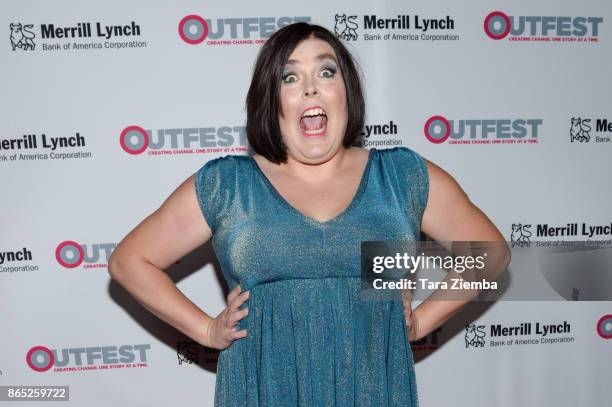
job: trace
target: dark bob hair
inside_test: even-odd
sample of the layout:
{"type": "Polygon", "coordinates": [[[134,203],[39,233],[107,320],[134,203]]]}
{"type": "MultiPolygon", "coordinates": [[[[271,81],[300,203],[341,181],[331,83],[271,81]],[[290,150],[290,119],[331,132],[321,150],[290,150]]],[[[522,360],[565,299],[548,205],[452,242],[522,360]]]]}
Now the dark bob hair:
{"type": "Polygon", "coordinates": [[[275,32],[264,44],[260,50],[254,68],[253,75],[246,99],[246,109],[247,113],[246,130],[248,142],[255,152],[278,164],[287,160],[286,146],[282,139],[278,117],[281,111],[280,90],[283,69],[291,54],[300,42],[309,38],[316,38],[327,42],[335,52],[346,90],[348,117],[347,126],[343,141],[344,148],[351,146],[359,136],[364,125],[365,105],[359,72],[351,54],[337,37],[323,26],[299,22],[284,27],[275,32]]]}

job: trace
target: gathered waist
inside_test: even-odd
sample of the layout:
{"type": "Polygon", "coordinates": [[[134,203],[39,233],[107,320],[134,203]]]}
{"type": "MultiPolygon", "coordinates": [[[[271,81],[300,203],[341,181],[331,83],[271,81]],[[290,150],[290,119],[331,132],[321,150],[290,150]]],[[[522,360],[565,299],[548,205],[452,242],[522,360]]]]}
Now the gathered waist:
{"type": "Polygon", "coordinates": [[[278,279],[259,282],[240,282],[241,291],[257,289],[273,289],[275,286],[287,288],[318,285],[323,284],[328,284],[332,285],[335,283],[339,284],[343,283],[352,284],[357,284],[361,281],[361,277],[357,276],[326,276],[322,277],[301,277],[278,279]]]}
{"type": "Polygon", "coordinates": [[[252,283],[248,282],[240,282],[241,291],[250,291],[249,300],[243,304],[243,309],[248,302],[255,303],[263,301],[267,297],[274,298],[278,300],[309,301],[338,301],[342,303],[342,299],[350,298],[354,301],[380,302],[401,301],[401,290],[375,290],[359,277],[351,276],[326,276],[328,277],[298,278],[283,279],[252,283]]]}

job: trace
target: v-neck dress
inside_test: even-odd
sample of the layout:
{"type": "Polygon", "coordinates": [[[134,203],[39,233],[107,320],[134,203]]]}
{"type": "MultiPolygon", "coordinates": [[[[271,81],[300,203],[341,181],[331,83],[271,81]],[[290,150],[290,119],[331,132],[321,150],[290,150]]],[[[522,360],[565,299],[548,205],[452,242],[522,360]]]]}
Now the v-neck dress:
{"type": "Polygon", "coordinates": [[[422,157],[406,146],[387,149],[370,149],[367,163],[357,190],[350,204],[337,216],[325,222],[304,215],[285,200],[264,174],[252,157],[244,155],[228,155],[210,160],[197,171],[195,181],[197,197],[205,219],[213,232],[212,244],[230,291],[237,283],[251,295],[241,308],[249,307],[249,314],[237,323],[238,330],[247,329],[247,337],[236,340],[219,354],[215,394],[215,406],[232,407],[331,407],[406,407],[418,405],[413,357],[407,335],[400,293],[387,300],[361,298],[361,241],[398,240],[419,240],[421,219],[427,200],[429,184],[426,166],[422,157]]]}

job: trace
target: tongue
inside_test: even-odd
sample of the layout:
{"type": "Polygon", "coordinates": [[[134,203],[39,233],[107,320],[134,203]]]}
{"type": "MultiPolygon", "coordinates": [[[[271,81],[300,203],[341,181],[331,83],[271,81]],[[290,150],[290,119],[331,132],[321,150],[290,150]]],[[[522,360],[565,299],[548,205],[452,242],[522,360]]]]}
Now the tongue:
{"type": "Polygon", "coordinates": [[[306,117],[302,118],[300,121],[300,127],[304,130],[316,130],[322,128],[326,122],[326,117],[322,115],[316,115],[318,116],[306,117]]]}

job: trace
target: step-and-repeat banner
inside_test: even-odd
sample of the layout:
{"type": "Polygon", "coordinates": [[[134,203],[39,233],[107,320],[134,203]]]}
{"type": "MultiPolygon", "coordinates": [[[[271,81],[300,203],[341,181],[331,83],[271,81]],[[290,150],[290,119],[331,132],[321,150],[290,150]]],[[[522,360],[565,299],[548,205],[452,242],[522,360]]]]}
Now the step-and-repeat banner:
{"type": "MultiPolygon", "coordinates": [[[[118,241],[151,212],[185,179],[210,159],[229,154],[247,154],[244,102],[256,56],[263,42],[277,29],[298,20],[321,24],[337,34],[354,54],[363,72],[368,112],[361,142],[364,147],[408,146],[451,173],[512,244],[523,248],[537,241],[559,246],[564,240],[612,240],[611,190],[612,156],[612,115],[610,70],[612,50],[612,3],[596,0],[566,2],[517,0],[500,2],[404,1],[368,2],[223,2],[182,0],[173,2],[109,1],[102,3],[26,1],[3,2],[0,7],[5,38],[1,52],[0,215],[0,385],[70,385],[70,405],[156,405],[213,406],[216,355],[153,316],[108,277],[107,261],[118,241]]],[[[612,355],[612,306],[610,301],[583,301],[575,287],[572,296],[554,295],[546,301],[504,301],[469,305],[461,314],[413,346],[420,403],[425,406],[463,405],[476,406],[578,406],[609,405],[612,355]]],[[[180,289],[209,315],[223,310],[227,291],[209,243],[167,270],[180,289]]]]}

